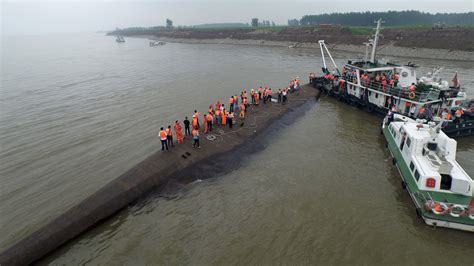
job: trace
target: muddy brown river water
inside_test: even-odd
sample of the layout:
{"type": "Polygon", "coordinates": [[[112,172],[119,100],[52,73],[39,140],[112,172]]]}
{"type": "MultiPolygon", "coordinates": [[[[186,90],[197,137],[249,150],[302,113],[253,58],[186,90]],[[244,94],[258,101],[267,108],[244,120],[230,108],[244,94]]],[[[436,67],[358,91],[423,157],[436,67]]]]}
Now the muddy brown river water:
{"type": "MultiPolygon", "coordinates": [[[[474,236],[469,233],[425,226],[416,216],[408,194],[401,189],[399,173],[392,164],[379,128],[380,118],[323,96],[319,102],[309,104],[298,110],[301,114],[278,122],[278,129],[262,139],[266,147],[243,156],[235,153],[236,170],[222,174],[219,168],[211,171],[208,179],[187,184],[172,184],[160,191],[155,191],[42,260],[42,264],[237,264],[364,264],[473,265],[474,236]],[[445,254],[434,259],[433,254],[445,254]]],[[[35,230],[136,164],[158,149],[157,128],[191,113],[196,108],[203,110],[218,98],[225,99],[243,89],[263,85],[279,88],[297,75],[305,79],[309,71],[320,71],[321,60],[317,50],[312,50],[230,45],[169,44],[159,47],[149,47],[147,40],[129,38],[122,44],[100,34],[2,37],[1,105],[0,228],[0,251],[35,230]]],[[[463,85],[470,87],[468,94],[474,96],[474,62],[418,60],[421,75],[435,65],[445,66],[443,77],[449,81],[456,70],[463,85]]],[[[474,138],[458,139],[458,162],[474,177],[474,138]]],[[[336,61],[340,63],[354,55],[336,51],[336,61]]],[[[399,62],[415,61],[400,57],[399,62]]]]}

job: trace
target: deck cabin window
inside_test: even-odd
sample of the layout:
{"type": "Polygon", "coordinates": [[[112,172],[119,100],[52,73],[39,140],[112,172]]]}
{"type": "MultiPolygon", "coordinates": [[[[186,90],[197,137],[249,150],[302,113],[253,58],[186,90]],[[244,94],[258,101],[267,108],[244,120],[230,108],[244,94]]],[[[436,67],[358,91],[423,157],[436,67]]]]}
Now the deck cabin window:
{"type": "Polygon", "coordinates": [[[370,97],[372,92],[370,91],[369,91],[368,94],[370,97]]]}
{"type": "Polygon", "coordinates": [[[452,177],[449,175],[445,174],[441,174],[441,180],[440,189],[446,190],[450,190],[451,189],[452,181],[452,177]]]}
{"type": "Polygon", "coordinates": [[[420,175],[416,169],[415,172],[414,176],[417,182],[419,179],[420,175]]]}
{"type": "Polygon", "coordinates": [[[415,167],[412,161],[410,164],[410,168],[412,172],[413,172],[413,171],[415,167]]]}
{"type": "Polygon", "coordinates": [[[378,93],[375,93],[375,98],[378,98],[378,93]]]}
{"type": "Polygon", "coordinates": [[[410,147],[411,142],[411,138],[407,138],[406,145],[407,143],[407,147],[410,147]]]}

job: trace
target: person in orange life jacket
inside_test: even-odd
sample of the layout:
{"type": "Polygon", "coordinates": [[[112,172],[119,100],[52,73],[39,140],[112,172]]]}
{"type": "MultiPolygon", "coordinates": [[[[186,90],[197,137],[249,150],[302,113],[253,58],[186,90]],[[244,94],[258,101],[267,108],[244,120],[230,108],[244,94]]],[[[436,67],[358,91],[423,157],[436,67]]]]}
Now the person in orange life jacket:
{"type": "Polygon", "coordinates": [[[254,104],[258,106],[259,104],[260,99],[259,96],[261,94],[255,94],[255,103],[254,104]]]}
{"type": "Polygon", "coordinates": [[[241,128],[244,124],[245,116],[245,108],[241,109],[239,114],[239,118],[241,122],[240,126],[241,128]]]}
{"type": "Polygon", "coordinates": [[[247,94],[246,90],[244,90],[241,95],[242,102],[244,99],[245,98],[247,98],[247,94]]]}
{"type": "Polygon", "coordinates": [[[173,140],[173,136],[170,124],[166,130],[168,145],[170,147],[174,147],[173,140]]]}
{"type": "Polygon", "coordinates": [[[191,135],[190,126],[190,120],[189,122],[188,117],[185,117],[185,121],[184,119],[183,123],[185,127],[185,135],[191,135]]]}
{"type": "Polygon", "coordinates": [[[208,112],[209,113],[214,114],[214,109],[212,103],[209,107],[208,112]]]}
{"type": "Polygon", "coordinates": [[[200,139],[199,132],[197,128],[193,128],[192,134],[193,138],[193,148],[200,148],[200,141],[199,141],[200,139]]]}
{"type": "Polygon", "coordinates": [[[174,128],[176,135],[177,143],[183,142],[184,137],[183,136],[182,128],[179,122],[176,119],[175,123],[174,128]]]}
{"type": "Polygon", "coordinates": [[[219,99],[216,103],[215,107],[215,111],[218,111],[216,110],[220,109],[221,104],[219,99]]]}
{"type": "Polygon", "coordinates": [[[423,118],[421,119],[425,118],[425,106],[422,106],[418,111],[418,118],[423,118]]]}
{"type": "Polygon", "coordinates": [[[267,91],[267,101],[271,102],[272,98],[272,90],[270,87],[267,91]]]}
{"type": "Polygon", "coordinates": [[[229,99],[229,111],[232,112],[234,108],[234,98],[232,95],[229,99]]]}
{"type": "Polygon", "coordinates": [[[259,99],[262,99],[263,89],[261,85],[258,90],[258,95],[259,93],[258,97],[259,95],[259,99]]]}
{"type": "Polygon", "coordinates": [[[167,135],[163,127],[161,127],[160,130],[159,135],[162,146],[162,151],[164,151],[166,146],[166,150],[168,150],[167,137],[167,135]]]}
{"type": "Polygon", "coordinates": [[[197,125],[199,129],[200,128],[199,117],[200,114],[199,113],[197,110],[194,110],[194,114],[197,121],[197,125]]]}
{"type": "Polygon", "coordinates": [[[395,73],[394,78],[395,82],[394,80],[394,86],[397,86],[398,84],[399,78],[399,74],[397,73],[395,73]]]}
{"type": "Polygon", "coordinates": [[[455,119],[456,117],[455,122],[457,123],[461,122],[461,118],[464,113],[465,112],[461,109],[463,108],[458,108],[455,112],[455,119]]]}
{"type": "Polygon", "coordinates": [[[192,128],[198,128],[199,130],[199,123],[197,118],[196,115],[193,115],[192,120],[192,128]]]}
{"type": "Polygon", "coordinates": [[[256,91],[255,93],[254,89],[251,89],[250,95],[251,97],[251,103],[254,104],[255,104],[255,99],[256,91]]]}
{"type": "Polygon", "coordinates": [[[224,125],[224,127],[227,123],[227,113],[225,109],[223,109],[221,113],[221,115],[222,125],[224,125]]]}
{"type": "Polygon", "coordinates": [[[244,115],[246,111],[246,107],[245,103],[241,103],[240,107],[240,111],[244,113],[244,115]]]}
{"type": "Polygon", "coordinates": [[[212,131],[213,121],[213,117],[212,113],[209,112],[206,118],[207,124],[207,126],[210,133],[212,131]]]}
{"type": "Polygon", "coordinates": [[[218,108],[216,108],[215,115],[216,124],[219,128],[220,127],[221,115],[221,111],[220,107],[218,108]]]}

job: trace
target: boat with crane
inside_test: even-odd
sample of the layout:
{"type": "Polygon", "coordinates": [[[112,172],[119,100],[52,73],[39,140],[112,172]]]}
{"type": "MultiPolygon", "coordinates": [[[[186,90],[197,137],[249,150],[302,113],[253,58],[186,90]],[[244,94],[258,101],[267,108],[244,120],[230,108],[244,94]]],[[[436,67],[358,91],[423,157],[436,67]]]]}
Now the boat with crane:
{"type": "MultiPolygon", "coordinates": [[[[382,20],[376,20],[377,25],[374,36],[366,44],[365,60],[353,61],[349,60],[340,69],[335,62],[324,40],[319,41],[322,58],[324,76],[314,79],[314,84],[329,94],[349,104],[363,108],[369,112],[374,112],[385,115],[389,109],[393,109],[398,113],[414,118],[423,115],[427,107],[434,116],[446,111],[453,114],[467,99],[466,93],[460,88],[459,83],[449,87],[449,83],[438,76],[442,68],[436,67],[425,77],[418,78],[416,72],[417,66],[410,62],[405,65],[394,64],[387,61],[375,59],[379,42],[382,20]],[[332,64],[332,72],[328,68],[326,62],[326,54],[332,64]]],[[[443,131],[447,134],[454,136],[474,134],[474,120],[470,119],[445,121],[443,131]]]]}

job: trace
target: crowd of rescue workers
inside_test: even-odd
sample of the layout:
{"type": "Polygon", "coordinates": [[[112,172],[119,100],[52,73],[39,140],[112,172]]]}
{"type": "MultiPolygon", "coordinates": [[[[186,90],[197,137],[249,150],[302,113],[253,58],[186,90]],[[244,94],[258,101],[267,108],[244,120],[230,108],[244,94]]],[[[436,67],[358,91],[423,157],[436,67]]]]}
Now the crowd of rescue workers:
{"type": "Polygon", "coordinates": [[[193,148],[201,148],[200,137],[200,129],[205,134],[211,133],[214,127],[223,127],[227,126],[231,129],[237,122],[237,118],[235,114],[237,114],[240,121],[240,126],[243,126],[246,114],[250,107],[258,107],[261,102],[265,104],[269,103],[286,104],[290,93],[300,90],[300,81],[298,77],[290,82],[289,86],[282,89],[278,89],[277,94],[277,99],[273,99],[273,92],[271,88],[261,86],[257,89],[251,89],[248,96],[247,91],[243,90],[240,94],[240,102],[237,94],[229,97],[227,110],[225,104],[218,100],[215,105],[211,104],[206,112],[200,121],[200,113],[195,109],[191,121],[186,116],[183,122],[184,128],[184,135],[183,128],[180,122],[176,120],[173,127],[170,125],[166,128],[160,127],[159,136],[161,143],[162,151],[171,149],[174,145],[174,140],[173,135],[175,135],[177,144],[182,144],[188,135],[192,138],[193,148]],[[247,97],[250,96],[250,103],[247,97]]]}

